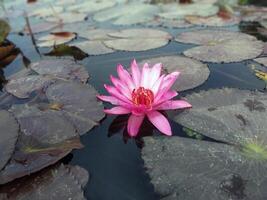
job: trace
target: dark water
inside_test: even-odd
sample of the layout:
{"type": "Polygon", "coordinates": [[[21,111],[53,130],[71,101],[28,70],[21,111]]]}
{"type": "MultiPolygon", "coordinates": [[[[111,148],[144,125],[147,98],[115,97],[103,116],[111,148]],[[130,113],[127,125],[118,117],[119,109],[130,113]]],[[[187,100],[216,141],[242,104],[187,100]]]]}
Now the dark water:
{"type": "MultiPolygon", "coordinates": [[[[89,171],[90,175],[90,179],[85,189],[85,195],[88,199],[97,200],[132,200],[136,199],[141,200],[155,200],[160,198],[154,191],[153,187],[150,183],[148,175],[146,173],[141,156],[140,146],[142,146],[142,137],[137,140],[131,139],[127,139],[123,134],[123,130],[117,131],[119,124],[115,124],[110,128],[112,121],[116,118],[113,116],[108,116],[102,121],[101,125],[95,128],[81,138],[85,147],[80,150],[76,150],[64,160],[74,165],[80,165],[89,171]],[[109,128],[114,132],[109,134],[109,128]]],[[[110,83],[109,78],[110,74],[116,75],[116,65],[120,63],[127,67],[134,57],[138,61],[155,56],[172,55],[177,55],[186,49],[192,47],[192,45],[186,45],[172,41],[164,47],[144,52],[119,52],[111,54],[99,56],[91,56],[79,62],[86,67],[90,75],[89,83],[93,85],[101,94],[107,94],[103,87],[103,83],[110,83]]],[[[211,72],[209,78],[204,84],[197,88],[180,94],[182,96],[189,93],[201,90],[205,90],[212,88],[232,87],[244,89],[256,89],[263,90],[264,86],[263,81],[258,80],[251,72],[250,66],[251,61],[245,61],[240,63],[220,64],[214,64],[208,63],[211,72]]],[[[12,34],[7,38],[18,46],[31,61],[36,61],[41,58],[36,52],[31,42],[30,37],[12,34]]],[[[24,67],[20,58],[18,58],[3,71],[6,77],[18,71],[24,67]]],[[[175,136],[185,136],[180,126],[175,123],[171,122],[173,132],[175,136]]],[[[174,35],[184,30],[180,29],[173,30],[169,29],[164,29],[174,35]]],[[[146,134],[151,134],[152,130],[150,126],[144,128],[146,134]]],[[[239,27],[232,27],[231,30],[237,30],[239,27]]],[[[41,49],[45,53],[48,49],[41,49]]],[[[170,111],[169,115],[170,119],[172,115],[170,111]]],[[[155,130],[153,134],[159,134],[155,130]]]]}

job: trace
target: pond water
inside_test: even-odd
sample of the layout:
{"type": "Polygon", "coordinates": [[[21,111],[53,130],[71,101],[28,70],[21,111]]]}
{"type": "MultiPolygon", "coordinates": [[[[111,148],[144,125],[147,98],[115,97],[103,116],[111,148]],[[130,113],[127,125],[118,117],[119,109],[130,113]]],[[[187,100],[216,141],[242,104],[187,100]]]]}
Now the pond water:
{"type": "MultiPolygon", "coordinates": [[[[117,116],[107,116],[101,120],[100,125],[95,127],[86,134],[81,137],[81,141],[84,147],[78,150],[74,150],[63,159],[64,164],[78,165],[87,170],[90,175],[89,181],[84,188],[84,194],[87,199],[92,199],[103,200],[107,199],[126,200],[137,199],[139,200],[160,199],[165,196],[156,192],[141,156],[141,150],[143,146],[143,137],[151,135],[155,137],[162,135],[148,122],[142,126],[142,134],[135,139],[127,137],[127,134],[122,131],[127,122],[127,117],[116,118],[117,116]]],[[[134,57],[138,62],[154,57],[163,56],[182,55],[183,52],[197,45],[181,43],[171,40],[168,44],[162,47],[149,50],[136,52],[118,51],[108,54],[95,56],[90,55],[82,60],[75,61],[84,66],[88,72],[90,76],[88,83],[92,85],[101,94],[107,94],[103,86],[105,83],[110,84],[109,78],[110,74],[116,75],[116,67],[119,63],[126,67],[128,67],[134,57]]],[[[208,79],[201,85],[195,88],[180,92],[177,99],[203,90],[215,89],[219,89],[227,87],[233,88],[264,91],[265,82],[257,78],[250,67],[257,64],[251,60],[245,60],[238,62],[222,63],[202,62],[208,65],[210,72],[208,79]]],[[[7,38],[15,44],[32,63],[47,57],[43,54],[48,52],[51,48],[39,48],[41,56],[37,53],[35,48],[32,43],[30,35],[25,34],[21,35],[17,33],[10,33],[7,38]]],[[[259,23],[240,23],[242,24],[220,28],[220,30],[237,31],[254,35],[260,40],[267,42],[267,37],[258,34],[255,27],[259,27],[259,23]]],[[[174,137],[189,137],[184,130],[182,126],[173,121],[178,112],[171,111],[166,113],[168,114],[174,137]]],[[[20,55],[13,62],[3,69],[3,73],[6,78],[24,68],[20,55]]],[[[167,32],[175,36],[179,33],[208,28],[198,26],[187,28],[173,28],[153,27],[167,32]]],[[[109,22],[100,23],[98,27],[105,28],[121,29],[120,26],[113,25],[109,22]]],[[[216,138],[212,139],[203,135],[202,140],[218,142],[216,138]]],[[[145,25],[126,26],[128,27],[141,28],[146,27],[145,25]]],[[[111,108],[110,104],[104,103],[105,107],[111,108]]],[[[81,37],[76,41],[85,41],[81,37]]],[[[98,26],[98,22],[94,22],[94,26],[98,26]]],[[[91,18],[85,23],[90,24],[91,18]]],[[[38,37],[46,34],[41,32],[38,37]]],[[[4,109],[6,105],[1,104],[4,109]]]]}

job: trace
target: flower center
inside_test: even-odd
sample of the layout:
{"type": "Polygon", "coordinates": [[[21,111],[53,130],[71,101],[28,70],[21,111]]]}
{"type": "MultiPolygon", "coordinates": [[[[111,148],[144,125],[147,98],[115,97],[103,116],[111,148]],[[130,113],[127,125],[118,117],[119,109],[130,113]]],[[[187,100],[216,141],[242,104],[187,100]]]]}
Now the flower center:
{"type": "Polygon", "coordinates": [[[134,89],[132,92],[132,102],[136,105],[144,105],[148,107],[152,107],[151,106],[154,100],[154,95],[152,91],[148,89],[146,89],[143,87],[139,87],[138,89],[134,89]]]}

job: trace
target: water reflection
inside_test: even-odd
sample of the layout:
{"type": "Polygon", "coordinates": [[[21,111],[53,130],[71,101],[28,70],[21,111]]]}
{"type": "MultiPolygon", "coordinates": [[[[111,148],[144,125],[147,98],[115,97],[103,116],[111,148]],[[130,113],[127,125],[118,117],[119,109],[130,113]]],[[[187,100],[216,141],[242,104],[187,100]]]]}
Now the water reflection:
{"type": "Polygon", "coordinates": [[[108,129],[108,137],[111,137],[117,134],[121,134],[122,131],[122,139],[125,144],[131,139],[135,140],[135,143],[138,148],[142,148],[144,143],[143,142],[142,138],[148,136],[152,136],[154,131],[156,129],[147,118],[145,118],[142,124],[138,134],[137,136],[133,138],[130,136],[129,135],[127,130],[127,126],[129,115],[119,115],[112,121],[108,129]]]}

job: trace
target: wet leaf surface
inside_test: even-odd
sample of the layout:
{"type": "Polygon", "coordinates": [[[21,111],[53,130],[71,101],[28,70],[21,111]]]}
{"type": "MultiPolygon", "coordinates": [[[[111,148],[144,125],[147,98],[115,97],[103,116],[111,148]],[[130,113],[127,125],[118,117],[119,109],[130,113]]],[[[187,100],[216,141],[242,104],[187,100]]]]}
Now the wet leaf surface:
{"type": "Polygon", "coordinates": [[[99,1],[95,0],[91,0],[93,1],[88,1],[72,5],[67,7],[67,10],[72,11],[80,12],[85,13],[90,13],[90,14],[98,11],[106,9],[112,7],[116,4],[116,1],[107,1],[101,0],[99,1]]]}
{"type": "Polygon", "coordinates": [[[0,110],[0,130],[1,128],[0,137],[1,137],[0,142],[0,158],[1,156],[0,165],[0,170],[4,167],[10,158],[13,153],[15,149],[15,144],[17,140],[19,130],[19,126],[16,120],[12,115],[12,114],[4,110],[0,110]]]}
{"type": "Polygon", "coordinates": [[[174,4],[166,4],[163,6],[162,7],[163,12],[159,13],[158,16],[169,19],[183,19],[185,16],[190,15],[202,16],[204,17],[211,16],[217,14],[218,10],[218,8],[217,6],[212,4],[198,3],[188,4],[179,5],[176,3],[172,3],[174,4]]]}
{"type": "Polygon", "coordinates": [[[68,56],[72,57],[76,60],[82,60],[88,56],[87,54],[82,51],[78,48],[74,46],[70,46],[63,44],[62,44],[54,47],[50,52],[45,54],[45,55],[50,56],[54,56],[59,57],[68,56]]]}
{"type": "Polygon", "coordinates": [[[143,51],[147,50],[161,47],[167,44],[172,37],[169,33],[160,30],[154,29],[127,29],[119,31],[108,34],[110,36],[117,39],[111,40],[106,40],[102,42],[107,46],[107,47],[118,50],[131,51],[143,51]]]}
{"type": "Polygon", "coordinates": [[[31,93],[35,92],[40,91],[46,87],[50,84],[55,81],[51,77],[45,76],[35,75],[32,75],[28,76],[10,79],[6,85],[5,86],[5,90],[9,93],[19,98],[29,98],[31,94],[31,93]]]}
{"type": "Polygon", "coordinates": [[[70,12],[63,12],[65,13],[61,13],[53,17],[50,17],[46,18],[46,21],[51,22],[63,24],[74,23],[84,21],[87,15],[82,13],[70,12]]]}
{"type": "Polygon", "coordinates": [[[113,49],[109,48],[108,47],[104,45],[102,41],[82,41],[84,42],[80,42],[72,43],[73,47],[77,47],[78,48],[84,52],[85,52],[89,55],[101,55],[116,52],[113,49]]]}
{"type": "Polygon", "coordinates": [[[198,30],[196,31],[180,33],[176,38],[176,41],[185,43],[198,44],[202,46],[195,47],[185,51],[184,52],[185,55],[202,61],[220,63],[238,62],[240,61],[254,58],[260,55],[263,51],[264,43],[258,40],[254,37],[243,33],[227,31],[217,30],[198,30]]]}
{"type": "Polygon", "coordinates": [[[83,188],[88,181],[89,177],[88,172],[84,169],[78,166],[68,166],[58,165],[46,169],[38,173],[11,183],[0,187],[0,200],[11,199],[23,200],[26,199],[36,199],[40,200],[55,199],[71,199],[84,200],[85,198],[83,194],[83,188]],[[29,184],[25,184],[26,181],[29,184]]]}
{"type": "Polygon", "coordinates": [[[21,51],[17,48],[16,48],[14,44],[8,41],[4,42],[0,45],[0,68],[4,68],[14,61],[17,57],[20,52],[21,51]]]}
{"type": "Polygon", "coordinates": [[[112,24],[119,25],[129,25],[141,23],[151,20],[154,18],[155,14],[159,12],[159,8],[157,6],[146,4],[134,2],[123,5],[119,5],[115,7],[99,12],[93,16],[94,20],[101,22],[111,20],[113,20],[112,24]]]}
{"type": "Polygon", "coordinates": [[[252,149],[244,149],[224,144],[177,137],[166,138],[166,137],[148,137],[144,139],[145,146],[142,152],[142,156],[145,162],[146,167],[156,191],[161,194],[162,199],[166,199],[170,200],[181,199],[217,200],[230,199],[236,200],[241,199],[255,199],[264,200],[267,194],[266,191],[266,165],[267,161],[266,157],[251,157],[250,151],[253,153],[252,149]]]}
{"type": "Polygon", "coordinates": [[[158,63],[162,63],[163,65],[163,69],[169,73],[176,71],[177,71],[181,72],[180,76],[174,84],[172,88],[178,91],[182,91],[194,88],[200,85],[205,82],[208,78],[210,72],[207,65],[200,62],[196,60],[192,59],[182,56],[166,56],[164,57],[157,57],[142,61],[143,62],[139,65],[142,65],[147,62],[148,63],[152,66],[154,64],[158,63]]]}
{"type": "Polygon", "coordinates": [[[1,43],[5,40],[11,29],[8,23],[5,21],[1,19],[0,20],[0,43],[1,43]]]}
{"type": "Polygon", "coordinates": [[[42,111],[36,106],[30,106],[26,104],[24,105],[18,105],[14,106],[9,110],[14,114],[20,125],[21,132],[16,145],[16,149],[9,162],[1,172],[0,170],[0,184],[4,184],[13,180],[38,171],[50,165],[55,163],[73,150],[82,147],[78,136],[76,130],[68,120],[57,111],[50,110],[42,111]]]}
{"type": "Polygon", "coordinates": [[[76,34],[72,32],[53,32],[48,35],[38,38],[39,43],[37,45],[40,47],[49,47],[58,45],[66,43],[76,38],[76,34]]]}
{"type": "MultiPolygon", "coordinates": [[[[56,23],[46,22],[39,22],[41,23],[31,24],[31,29],[34,34],[37,33],[45,32],[55,28],[59,26],[60,25],[56,23]]],[[[27,35],[28,34],[30,33],[28,28],[29,27],[25,26],[24,31],[27,35]]]]}
{"type": "Polygon", "coordinates": [[[265,145],[265,140],[267,143],[266,132],[266,123],[267,117],[266,113],[267,107],[267,97],[265,93],[234,89],[229,89],[217,89],[205,91],[186,96],[186,99],[192,104],[193,108],[180,114],[178,114],[174,120],[186,127],[215,139],[240,145],[244,145],[251,142],[258,142],[265,145]]]}
{"type": "Polygon", "coordinates": [[[227,18],[225,19],[216,15],[215,16],[205,17],[193,16],[189,16],[185,17],[185,20],[190,23],[195,25],[208,26],[213,26],[217,27],[226,26],[230,26],[238,24],[240,21],[240,19],[236,17],[227,18]]]}
{"type": "Polygon", "coordinates": [[[265,66],[266,68],[267,66],[267,57],[259,57],[261,58],[257,58],[253,60],[256,61],[256,62],[261,64],[265,66]]]}
{"type": "Polygon", "coordinates": [[[63,105],[61,112],[67,118],[72,122],[78,131],[79,134],[84,134],[98,124],[99,122],[104,116],[102,103],[98,102],[96,98],[97,92],[92,86],[71,82],[61,82],[52,85],[46,90],[46,95],[50,103],[55,103],[53,102],[59,103],[63,105]]]}
{"type": "Polygon", "coordinates": [[[38,62],[32,63],[29,67],[36,72],[41,75],[48,75],[53,76],[59,78],[70,80],[77,80],[83,83],[86,83],[89,77],[89,75],[87,71],[83,65],[77,63],[70,59],[50,59],[46,58],[38,62]]]}

